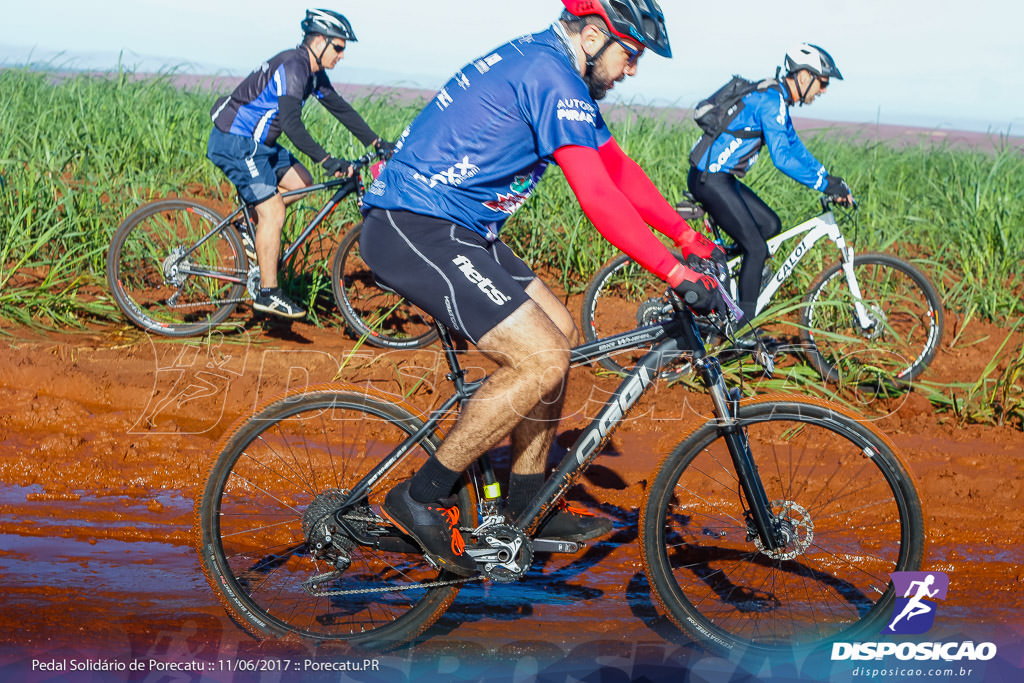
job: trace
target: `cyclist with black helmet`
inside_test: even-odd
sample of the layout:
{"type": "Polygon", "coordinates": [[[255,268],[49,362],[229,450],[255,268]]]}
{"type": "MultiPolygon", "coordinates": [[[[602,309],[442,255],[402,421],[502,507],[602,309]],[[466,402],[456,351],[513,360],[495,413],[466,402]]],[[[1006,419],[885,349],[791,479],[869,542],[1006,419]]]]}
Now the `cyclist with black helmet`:
{"type": "MultiPolygon", "coordinates": [[[[471,341],[499,367],[469,401],[438,451],[413,477],[390,490],[382,510],[398,527],[418,541],[432,562],[459,575],[473,574],[476,565],[464,551],[456,512],[446,501],[462,471],[484,451],[509,435],[513,456],[505,514],[515,520],[542,485],[548,451],[560,417],[570,349],[578,337],[570,311],[498,237],[503,224],[530,196],[548,165],[559,164],[586,214],[604,236],[668,283],[702,312],[724,307],[714,280],[682,265],[650,231],[648,224],[669,237],[691,258],[723,258],[721,251],[686,225],[636,163],[623,152],[606,126],[596,102],[627,76],[633,76],[646,49],[668,58],[671,53],[661,10],[655,0],[562,0],[565,10],[549,29],[511,40],[458,71],[400,137],[394,157],[363,199],[367,212],[361,239],[361,254],[379,279],[471,341]]],[[[565,506],[552,511],[537,532],[540,537],[573,540],[591,539],[610,531],[611,521],[565,506]]]]}
{"type": "MultiPolygon", "coordinates": [[[[850,189],[842,178],[829,174],[821,163],[807,150],[794,129],[789,111],[791,104],[810,104],[825,91],[831,79],[843,80],[833,59],[823,48],[802,42],[785,55],[786,76],[781,79],[763,82],[739,102],[739,109],[725,131],[708,144],[707,133],[696,143],[690,157],[688,188],[719,225],[743,250],[743,258],[738,280],[739,304],[748,320],[753,317],[762,283],[762,274],[768,255],[767,240],[780,232],[782,225],[778,216],[753,190],[739,181],[756,161],[762,146],[767,145],[774,165],[796,181],[845,203],[854,201],[850,189]]],[[[755,343],[752,335],[747,335],[740,343],[755,343]]]]}
{"type": "Polygon", "coordinates": [[[312,185],[311,173],[276,141],[283,131],[296,147],[331,174],[340,177],[350,173],[348,162],[332,156],[311,137],[301,119],[302,105],[311,94],[364,145],[374,145],[382,152],[390,151],[392,145],[383,141],[333,88],[325,72],[342,60],[347,43],[357,41],[351,25],[342,14],[325,9],[308,9],[300,25],[304,35],[301,45],[271,57],[241,82],[231,94],[218,99],[211,111],[214,126],[208,142],[207,157],[228,176],[245,202],[255,206],[257,226],[255,245],[249,244],[247,232],[241,231],[247,248],[259,263],[261,288],[253,304],[255,310],[290,318],[302,318],[306,312],[278,288],[278,262],[287,203],[279,193],[312,185]]]}

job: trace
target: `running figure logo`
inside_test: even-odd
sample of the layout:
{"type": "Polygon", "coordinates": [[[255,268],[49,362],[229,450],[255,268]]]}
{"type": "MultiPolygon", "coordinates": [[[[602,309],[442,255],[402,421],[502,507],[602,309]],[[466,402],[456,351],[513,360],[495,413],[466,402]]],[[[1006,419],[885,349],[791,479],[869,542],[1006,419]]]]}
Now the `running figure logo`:
{"type": "Polygon", "coordinates": [[[948,588],[948,576],[942,572],[896,572],[891,574],[897,597],[895,603],[891,621],[881,633],[906,634],[921,634],[927,632],[933,625],[936,609],[935,600],[945,600],[948,588]]]}

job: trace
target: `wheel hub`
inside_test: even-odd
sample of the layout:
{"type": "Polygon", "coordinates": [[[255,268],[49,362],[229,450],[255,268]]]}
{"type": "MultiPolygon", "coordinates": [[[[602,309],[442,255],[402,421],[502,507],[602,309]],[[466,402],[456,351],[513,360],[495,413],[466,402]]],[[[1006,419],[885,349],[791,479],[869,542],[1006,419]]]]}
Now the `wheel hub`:
{"type": "Polygon", "coordinates": [[[671,311],[670,307],[663,299],[657,298],[653,298],[646,301],[639,306],[636,316],[637,321],[640,326],[655,324],[663,320],[667,313],[671,311]]]}
{"type": "Polygon", "coordinates": [[[886,317],[885,313],[879,305],[873,304],[867,307],[867,316],[870,321],[870,326],[861,330],[866,339],[874,340],[878,339],[883,333],[885,325],[886,317]]]}
{"type": "Polygon", "coordinates": [[[176,287],[180,287],[188,277],[180,271],[187,270],[191,265],[191,261],[183,259],[186,253],[186,248],[182,246],[178,246],[173,249],[167,258],[163,261],[162,268],[165,282],[176,287]]]}
{"type": "Polygon", "coordinates": [[[785,540],[785,545],[777,549],[771,550],[765,548],[756,530],[752,530],[754,543],[758,550],[770,558],[777,560],[790,560],[804,553],[811,544],[813,540],[814,525],[809,513],[805,508],[792,501],[776,500],[771,503],[772,510],[785,540]]]}
{"type": "MultiPolygon", "coordinates": [[[[303,513],[302,528],[311,557],[329,562],[341,572],[351,564],[349,550],[356,544],[338,524],[334,515],[344,504],[348,497],[348,491],[336,489],[328,489],[316,496],[303,513]]],[[[368,527],[367,522],[353,519],[347,521],[356,533],[365,532],[368,527]]],[[[366,504],[355,508],[353,517],[369,518],[373,515],[366,504]]]]}

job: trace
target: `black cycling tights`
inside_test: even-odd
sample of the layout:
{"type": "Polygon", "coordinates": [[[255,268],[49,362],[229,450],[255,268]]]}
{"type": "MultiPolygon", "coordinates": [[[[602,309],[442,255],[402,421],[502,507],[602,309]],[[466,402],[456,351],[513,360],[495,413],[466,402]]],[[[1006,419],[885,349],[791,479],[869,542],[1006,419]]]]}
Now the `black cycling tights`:
{"type": "Polygon", "coordinates": [[[708,212],[723,231],[727,234],[740,246],[744,253],[738,281],[739,304],[747,321],[753,317],[761,287],[763,268],[768,256],[766,240],[778,234],[781,229],[781,221],[775,212],[748,187],[737,180],[735,176],[727,173],[705,173],[691,167],[688,176],[688,189],[708,212]]]}

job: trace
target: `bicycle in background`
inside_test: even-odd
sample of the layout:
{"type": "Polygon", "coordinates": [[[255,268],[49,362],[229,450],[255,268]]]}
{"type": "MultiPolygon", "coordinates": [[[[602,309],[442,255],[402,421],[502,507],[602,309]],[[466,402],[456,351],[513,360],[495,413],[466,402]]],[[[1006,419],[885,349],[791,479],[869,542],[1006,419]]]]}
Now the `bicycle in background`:
{"type": "MultiPolygon", "coordinates": [[[[241,203],[225,217],[198,202],[184,199],[166,199],[146,204],[131,214],[115,232],[107,256],[106,272],[108,284],[119,309],[135,324],[145,330],[173,338],[205,334],[229,320],[239,304],[249,302],[260,289],[260,277],[255,255],[254,208],[241,203]]],[[[389,347],[408,348],[425,345],[434,339],[434,332],[424,314],[393,292],[382,290],[356,266],[350,273],[346,256],[351,250],[343,239],[332,260],[332,294],[350,332],[378,346],[377,339],[385,339],[389,347]]],[[[324,204],[280,256],[280,270],[295,254],[346,197],[353,196],[360,205],[365,191],[362,171],[380,157],[372,151],[353,162],[353,174],[284,193],[283,197],[298,197],[331,190],[324,204]]]]}
{"type": "MultiPolygon", "coordinates": [[[[918,377],[933,359],[942,338],[943,310],[937,292],[924,274],[902,259],[883,253],[856,254],[840,230],[829,197],[820,197],[821,214],[767,240],[770,257],[789,241],[796,243],[774,273],[766,270],[756,309],[758,314],[764,311],[785,282],[794,274],[800,261],[823,239],[834,243],[840,260],[819,274],[804,295],[798,322],[803,354],[826,381],[864,384],[903,385],[918,377]]],[[[652,323],[671,313],[671,307],[661,292],[663,283],[623,254],[611,260],[593,277],[584,294],[582,309],[582,331],[587,341],[624,331],[638,324],[652,323]]],[[[706,231],[726,250],[733,298],[742,257],[739,246],[726,242],[711,216],[689,195],[675,207],[687,222],[702,220],[706,231]]],[[[602,359],[601,366],[620,374],[636,362],[639,350],[602,359]]]]}

